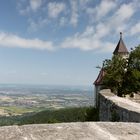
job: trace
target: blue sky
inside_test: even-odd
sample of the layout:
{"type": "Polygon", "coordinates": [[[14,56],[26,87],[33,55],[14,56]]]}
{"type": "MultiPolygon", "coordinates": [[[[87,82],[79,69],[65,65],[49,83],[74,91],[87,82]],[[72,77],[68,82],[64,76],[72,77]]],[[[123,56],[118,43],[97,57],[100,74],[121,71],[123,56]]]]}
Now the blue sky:
{"type": "Polygon", "coordinates": [[[112,53],[116,46],[119,39],[119,32],[123,32],[123,39],[128,49],[137,46],[140,42],[140,5],[139,0],[1,0],[0,9],[0,18],[1,16],[0,25],[0,83],[36,84],[59,85],[91,85],[96,78],[99,70],[95,68],[98,65],[102,65],[103,60],[112,56],[112,53]]]}

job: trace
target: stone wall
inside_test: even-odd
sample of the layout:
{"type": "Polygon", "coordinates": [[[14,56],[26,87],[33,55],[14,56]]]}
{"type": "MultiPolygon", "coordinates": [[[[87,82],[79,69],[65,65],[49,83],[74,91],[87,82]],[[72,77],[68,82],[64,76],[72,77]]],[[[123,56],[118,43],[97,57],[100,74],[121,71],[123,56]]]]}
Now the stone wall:
{"type": "Polygon", "coordinates": [[[49,124],[39,124],[19,126],[8,126],[0,127],[0,140],[140,140],[140,123],[135,123],[113,122],[115,123],[109,122],[79,122],[75,123],[69,123],[49,124]]]}
{"type": "Polygon", "coordinates": [[[101,90],[99,94],[99,115],[100,121],[114,121],[131,122],[140,122],[140,104],[132,101],[128,99],[122,98],[115,95],[109,90],[101,90]]]}

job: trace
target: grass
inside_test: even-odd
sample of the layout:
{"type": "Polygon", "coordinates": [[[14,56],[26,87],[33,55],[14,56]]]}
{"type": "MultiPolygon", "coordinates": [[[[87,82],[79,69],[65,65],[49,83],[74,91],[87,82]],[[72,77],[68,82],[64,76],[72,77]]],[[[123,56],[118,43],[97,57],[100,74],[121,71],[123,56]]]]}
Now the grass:
{"type": "Polygon", "coordinates": [[[0,109],[5,110],[3,111],[10,115],[15,115],[22,114],[30,112],[33,112],[35,110],[28,108],[21,107],[15,106],[3,106],[5,107],[0,107],[0,109]]]}

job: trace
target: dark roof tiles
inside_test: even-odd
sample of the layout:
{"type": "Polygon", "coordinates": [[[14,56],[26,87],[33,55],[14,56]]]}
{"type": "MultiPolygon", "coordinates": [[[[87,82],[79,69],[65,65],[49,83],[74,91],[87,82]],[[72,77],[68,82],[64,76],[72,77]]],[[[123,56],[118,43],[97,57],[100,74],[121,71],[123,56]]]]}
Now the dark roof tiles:
{"type": "Polygon", "coordinates": [[[101,85],[102,83],[103,78],[105,74],[103,67],[100,71],[99,75],[98,76],[94,83],[96,85],[101,85]]]}
{"type": "Polygon", "coordinates": [[[118,53],[128,54],[129,53],[123,41],[122,37],[122,33],[120,33],[120,39],[113,53],[114,54],[120,54],[118,53]]]}

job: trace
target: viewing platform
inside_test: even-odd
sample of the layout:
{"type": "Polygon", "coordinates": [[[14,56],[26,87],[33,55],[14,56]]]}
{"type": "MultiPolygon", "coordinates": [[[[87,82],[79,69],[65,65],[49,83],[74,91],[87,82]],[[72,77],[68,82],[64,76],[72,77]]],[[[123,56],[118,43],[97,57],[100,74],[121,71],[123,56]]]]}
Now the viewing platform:
{"type": "Polygon", "coordinates": [[[140,140],[140,123],[130,123],[114,122],[116,123],[108,122],[79,122],[77,123],[69,123],[49,124],[37,124],[33,125],[15,126],[8,126],[0,127],[0,140],[140,140]]]}

